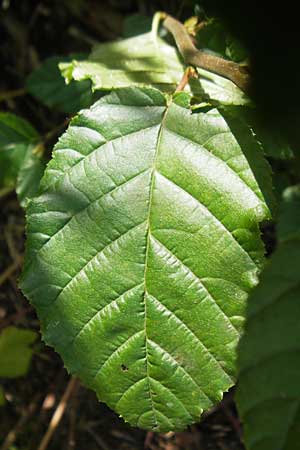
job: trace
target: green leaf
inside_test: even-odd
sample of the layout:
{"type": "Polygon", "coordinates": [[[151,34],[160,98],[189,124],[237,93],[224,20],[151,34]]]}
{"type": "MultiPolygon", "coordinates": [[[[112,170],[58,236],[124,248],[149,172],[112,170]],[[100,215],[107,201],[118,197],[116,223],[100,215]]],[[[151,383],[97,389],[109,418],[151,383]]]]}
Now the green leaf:
{"type": "Polygon", "coordinates": [[[123,34],[124,38],[128,38],[136,36],[145,33],[150,32],[152,23],[152,19],[151,17],[140,14],[134,14],[129,16],[124,19],[123,30],[123,34]]]}
{"type": "Polygon", "coordinates": [[[262,264],[264,251],[257,222],[270,216],[261,188],[237,140],[220,112],[216,109],[195,114],[185,107],[189,102],[189,94],[179,93],[169,103],[158,90],[130,88],[118,90],[103,98],[88,110],[82,111],[59,141],[41,183],[41,194],[30,202],[28,210],[26,262],[21,284],[23,291],[37,309],[45,341],[59,352],[70,372],[79,376],[84,383],[96,391],[98,396],[133,425],[158,431],[179,430],[198,420],[202,412],[221,399],[223,394],[235,381],[235,351],[242,325],[247,294],[256,283],[257,273],[262,264]]]}
{"type": "Polygon", "coordinates": [[[47,59],[35,70],[28,76],[26,83],[26,87],[29,93],[50,108],[54,108],[67,113],[72,113],[77,112],[81,109],[90,106],[94,100],[90,81],[73,82],[66,84],[64,79],[62,76],[58,67],[59,63],[69,63],[74,57],[78,60],[85,58],[85,55],[75,55],[67,57],[54,56],[47,59]]]}
{"type": "MultiPolygon", "coordinates": [[[[133,86],[143,87],[148,86],[158,88],[164,92],[173,93],[182,78],[185,68],[175,48],[167,44],[160,37],[154,38],[151,32],[134,37],[110,43],[97,44],[87,60],[79,61],[75,59],[70,63],[61,63],[59,66],[67,82],[87,80],[92,80],[93,90],[109,90],[133,86]]],[[[249,100],[243,92],[230,81],[207,71],[198,69],[200,80],[192,80],[190,88],[199,101],[208,100],[219,102],[223,104],[232,104],[241,105],[248,104],[249,100]]]]}
{"type": "Polygon", "coordinates": [[[41,150],[41,146],[37,144],[39,136],[36,130],[25,120],[13,114],[1,112],[0,115],[0,188],[16,188],[20,203],[24,207],[28,196],[31,197],[37,192],[39,183],[44,171],[45,163],[41,150]]]}
{"type": "Polygon", "coordinates": [[[257,140],[261,144],[264,154],[268,157],[276,159],[292,159],[294,155],[293,151],[286,139],[281,130],[272,126],[252,108],[236,106],[232,108],[243,122],[251,129],[257,140]]]}
{"type": "Polygon", "coordinates": [[[214,18],[209,19],[205,25],[201,27],[196,36],[197,44],[198,48],[205,49],[218,54],[222,57],[230,59],[236,62],[241,62],[247,59],[249,55],[247,51],[239,40],[232,36],[228,31],[225,25],[218,19],[214,18]]]}
{"type": "Polygon", "coordinates": [[[13,114],[4,112],[0,112],[0,187],[14,187],[21,166],[28,151],[28,147],[32,145],[32,143],[37,141],[38,137],[38,134],[34,128],[25,120],[13,114]]]}
{"type": "Polygon", "coordinates": [[[249,57],[249,53],[247,50],[240,41],[233,36],[229,33],[228,33],[226,37],[226,46],[225,55],[230,59],[236,62],[240,63],[248,59],[249,57]]]}
{"type": "Polygon", "coordinates": [[[21,165],[17,178],[16,189],[19,201],[22,207],[26,206],[28,199],[32,198],[38,192],[40,181],[44,173],[46,162],[42,152],[43,148],[40,144],[35,146],[30,146],[21,165]]]}
{"type": "Polygon", "coordinates": [[[244,425],[246,446],[250,450],[293,450],[299,447],[300,423],[300,352],[299,348],[300,336],[299,320],[300,316],[300,222],[299,217],[300,203],[299,186],[286,191],[279,226],[281,240],[276,251],[262,274],[260,283],[250,296],[247,314],[246,329],[239,348],[239,357],[240,375],[237,399],[240,412],[244,425]]]}
{"type": "Polygon", "coordinates": [[[283,202],[281,206],[281,219],[278,224],[277,228],[278,234],[278,238],[282,241],[293,238],[299,233],[300,227],[300,210],[299,206],[300,202],[300,185],[296,185],[288,188],[284,190],[283,197],[283,202]]]}
{"type": "Polygon", "coordinates": [[[151,32],[134,37],[109,43],[97,44],[87,60],[81,61],[75,59],[70,63],[62,63],[59,65],[68,83],[73,79],[78,81],[87,79],[91,79],[94,89],[99,89],[110,90],[114,88],[126,87],[131,85],[140,86],[152,85],[161,88],[168,92],[172,92],[176,87],[177,83],[181,78],[183,73],[183,68],[176,51],[173,47],[167,44],[160,38],[153,38],[151,32]]]}
{"type": "Polygon", "coordinates": [[[31,346],[37,338],[37,333],[31,330],[19,329],[13,326],[11,326],[4,329],[0,334],[0,359],[1,363],[0,368],[0,377],[5,378],[16,378],[25,375],[28,371],[33,352],[31,346]]]}
{"type": "Polygon", "coordinates": [[[226,54],[226,31],[224,26],[219,20],[215,19],[209,19],[209,21],[199,29],[196,35],[197,47],[203,49],[207,49],[224,57],[226,54]]]}

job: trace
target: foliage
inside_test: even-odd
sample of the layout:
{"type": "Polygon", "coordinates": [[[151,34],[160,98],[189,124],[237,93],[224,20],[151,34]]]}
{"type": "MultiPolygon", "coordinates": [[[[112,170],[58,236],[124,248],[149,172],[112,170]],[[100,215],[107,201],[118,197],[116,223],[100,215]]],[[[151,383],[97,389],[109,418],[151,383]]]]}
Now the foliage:
{"type": "Polygon", "coordinates": [[[91,90],[91,83],[87,79],[78,83],[72,82],[66,85],[63,78],[60,73],[58,66],[59,63],[69,63],[74,57],[78,60],[84,59],[86,55],[71,55],[68,57],[64,57],[54,56],[47,59],[43,62],[41,66],[32,72],[27,79],[26,84],[28,92],[34,96],[40,101],[50,108],[54,108],[67,113],[74,113],[83,108],[90,106],[93,102],[93,94],[91,90]]]}
{"type": "Polygon", "coordinates": [[[248,57],[247,51],[239,41],[230,34],[224,25],[219,19],[211,18],[206,21],[200,25],[200,29],[197,31],[196,36],[198,47],[201,48],[207,49],[227,58],[237,62],[241,62],[245,61],[248,57]]]}
{"type": "Polygon", "coordinates": [[[22,376],[27,373],[33,351],[30,345],[36,340],[37,334],[31,330],[25,330],[10,326],[3,330],[0,335],[0,356],[1,362],[0,373],[0,377],[5,378],[13,378],[22,376]]]}
{"type": "MultiPolygon", "coordinates": [[[[193,68],[194,78],[190,77],[179,51],[165,29],[156,30],[147,17],[138,15],[125,22],[123,40],[96,44],[89,55],[49,58],[27,78],[26,90],[47,107],[76,115],[56,145],[44,175],[44,140],[28,122],[10,113],[0,113],[0,176],[2,189],[15,189],[27,215],[26,261],[21,281],[22,290],[37,309],[44,340],[60,353],[69,372],[76,375],[113,409],[132,425],[155,431],[180,430],[199,420],[202,413],[216,403],[234,383],[239,369],[238,406],[245,425],[245,439],[249,450],[287,450],[297,448],[299,433],[299,305],[299,186],[286,190],[277,229],[278,247],[264,269],[264,249],[260,226],[277,216],[270,167],[265,157],[283,167],[287,159],[295,161],[296,155],[280,133],[259,115],[250,99],[231,81],[201,68],[193,68]]],[[[233,61],[244,62],[249,55],[217,19],[208,19],[204,25],[193,17],[185,23],[202,49],[233,61]]],[[[30,360],[33,335],[22,351],[30,360]]],[[[76,10],[84,4],[79,1],[76,10]]]]}
{"type": "Polygon", "coordinates": [[[11,189],[16,188],[21,205],[24,206],[27,198],[33,196],[36,192],[42,175],[44,170],[45,161],[42,155],[42,147],[38,144],[39,136],[36,130],[25,120],[13,114],[1,112],[0,115],[0,188],[5,189],[11,189]]]}
{"type": "Polygon", "coordinates": [[[263,273],[259,285],[250,295],[245,333],[241,341],[239,352],[240,373],[238,395],[238,404],[245,426],[245,437],[248,449],[259,450],[286,450],[298,448],[300,428],[299,412],[300,394],[299,380],[300,376],[299,342],[300,338],[299,320],[300,312],[299,294],[300,276],[299,272],[300,260],[300,186],[285,191],[284,200],[279,223],[279,243],[277,249],[263,273]]]}
{"type": "MultiPolygon", "coordinates": [[[[246,295],[254,284],[264,254],[257,223],[270,215],[257,179],[255,167],[251,168],[231,129],[217,109],[192,115],[189,108],[189,95],[182,93],[167,101],[157,90],[123,89],[104,98],[89,109],[80,113],[60,140],[44,176],[40,195],[32,201],[27,210],[27,260],[21,288],[37,309],[46,342],[55,347],[63,357],[68,369],[97,391],[99,396],[133,425],[160,431],[179,429],[198,419],[202,411],[221,398],[222,392],[231,386],[235,377],[235,349],[244,312],[246,295]],[[172,332],[177,327],[177,336],[172,332]]],[[[266,165],[264,179],[268,177],[266,165]]]]}
{"type": "MultiPolygon", "coordinates": [[[[0,378],[14,378],[24,376],[28,371],[33,351],[31,344],[37,339],[37,335],[34,331],[21,329],[11,326],[4,329],[0,334],[0,358],[1,362],[0,371],[0,378]]],[[[0,384],[0,406],[5,403],[4,391],[0,384]]]]}
{"type": "MultiPolygon", "coordinates": [[[[176,49],[160,38],[153,36],[153,31],[141,35],[115,42],[95,45],[88,59],[80,61],[75,59],[69,63],[63,63],[59,65],[67,83],[73,81],[91,80],[94,90],[110,90],[114,88],[133,86],[145,87],[150,85],[164,92],[172,93],[181,79],[185,68],[176,49]]],[[[190,80],[190,89],[198,102],[205,100],[220,102],[224,104],[244,105],[250,103],[243,92],[230,81],[217,75],[202,69],[198,69],[200,78],[190,80]]]]}

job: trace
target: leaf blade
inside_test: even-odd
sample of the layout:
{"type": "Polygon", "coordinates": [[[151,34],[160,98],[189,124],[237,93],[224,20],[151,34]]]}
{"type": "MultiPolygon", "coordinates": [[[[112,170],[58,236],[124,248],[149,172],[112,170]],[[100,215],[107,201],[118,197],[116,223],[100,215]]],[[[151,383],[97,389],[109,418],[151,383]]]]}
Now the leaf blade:
{"type": "Polygon", "coordinates": [[[279,244],[269,263],[262,274],[260,283],[250,298],[247,314],[246,328],[239,347],[239,355],[240,377],[237,395],[238,406],[245,426],[245,439],[247,448],[255,450],[287,450],[298,447],[299,439],[299,414],[300,394],[298,381],[300,372],[299,359],[299,289],[300,283],[298,267],[300,258],[299,229],[299,220],[294,222],[299,206],[299,186],[286,190],[279,223],[279,244]],[[265,427],[260,427],[263,422],[265,427]]]}
{"type": "Polygon", "coordinates": [[[263,246],[259,237],[258,221],[269,214],[254,173],[248,169],[243,179],[225,162],[230,153],[240,160],[240,168],[247,165],[247,160],[220,112],[214,109],[210,113],[193,114],[176,99],[168,105],[162,94],[155,90],[131,88],[114,92],[98,102],[89,110],[81,112],[58,143],[41,185],[41,195],[30,203],[28,211],[26,267],[22,277],[22,289],[38,309],[45,340],[62,354],[66,366],[97,392],[98,396],[132,424],[149,429],[159,430],[182,429],[199,418],[203,410],[222,398],[222,393],[232,385],[235,377],[235,347],[238,341],[247,293],[255,283],[256,274],[263,257],[263,246]],[[221,132],[226,132],[231,140],[217,140],[221,132]],[[204,148],[209,139],[210,149],[204,148]],[[222,182],[224,173],[228,184],[222,182]]]}

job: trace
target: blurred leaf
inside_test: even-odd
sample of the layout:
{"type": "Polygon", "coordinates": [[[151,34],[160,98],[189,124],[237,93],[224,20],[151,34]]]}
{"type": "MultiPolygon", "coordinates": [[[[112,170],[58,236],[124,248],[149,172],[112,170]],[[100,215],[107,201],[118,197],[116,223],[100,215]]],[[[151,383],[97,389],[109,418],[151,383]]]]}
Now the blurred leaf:
{"type": "Polygon", "coordinates": [[[64,79],[61,74],[57,64],[62,63],[66,63],[72,61],[73,57],[79,60],[86,58],[86,55],[74,55],[69,57],[61,56],[63,57],[55,56],[51,57],[45,60],[40,67],[33,71],[26,80],[26,87],[28,92],[50,108],[54,108],[66,113],[76,113],[81,109],[90,106],[93,102],[93,94],[91,90],[91,85],[90,81],[86,80],[79,82],[73,82],[66,84],[64,79]]]}
{"type": "Polygon", "coordinates": [[[223,57],[227,58],[236,62],[241,62],[247,59],[249,55],[247,51],[240,41],[230,34],[223,23],[218,19],[213,18],[208,20],[199,30],[196,35],[197,45],[198,48],[205,49],[213,52],[223,57]]]}
{"type": "Polygon", "coordinates": [[[299,187],[290,188],[285,192],[281,216],[279,222],[279,235],[280,241],[277,249],[263,273],[259,285],[253,292],[249,299],[245,332],[239,347],[239,359],[240,373],[237,397],[240,414],[244,423],[245,441],[248,450],[293,450],[299,448],[300,425],[300,351],[299,347],[300,337],[300,224],[300,198],[299,187]]]}
{"type": "Polygon", "coordinates": [[[11,113],[5,112],[0,112],[0,148],[8,146],[12,144],[16,144],[30,141],[31,142],[38,138],[38,133],[30,123],[24,119],[15,115],[11,113]]]}
{"type": "Polygon", "coordinates": [[[19,171],[17,179],[16,190],[21,206],[25,208],[27,200],[31,198],[38,192],[39,184],[44,172],[46,164],[46,161],[42,154],[39,150],[41,146],[39,145],[29,147],[19,171]]]}
{"type": "Polygon", "coordinates": [[[7,378],[13,378],[25,375],[27,373],[33,352],[31,345],[37,338],[37,333],[31,330],[20,329],[13,326],[9,326],[3,330],[0,335],[0,359],[1,363],[0,368],[0,377],[7,378]]]}
{"type": "Polygon", "coordinates": [[[211,19],[200,28],[196,35],[197,47],[203,49],[208,49],[212,51],[221,55],[225,56],[226,48],[226,32],[224,27],[219,20],[211,19]]]}
{"type": "Polygon", "coordinates": [[[9,187],[13,188],[15,186],[17,177],[21,166],[32,143],[37,142],[39,136],[35,129],[25,120],[13,114],[4,112],[0,113],[0,188],[9,187]]]}
{"type": "Polygon", "coordinates": [[[128,38],[149,32],[151,29],[152,22],[152,18],[151,17],[140,14],[132,14],[134,15],[127,16],[124,21],[123,26],[123,34],[124,38],[128,38]]]}
{"type": "MultiPolygon", "coordinates": [[[[166,43],[159,37],[154,39],[152,33],[147,33],[127,39],[103,44],[97,44],[87,60],[80,61],[75,59],[70,63],[61,63],[59,66],[67,82],[87,80],[92,80],[93,90],[108,90],[125,87],[134,86],[142,87],[149,86],[157,88],[164,92],[170,93],[174,91],[182,78],[185,68],[176,49],[166,43]]],[[[193,80],[190,84],[190,89],[200,102],[204,100],[219,102],[223,104],[232,104],[243,105],[250,102],[242,91],[230,81],[205,70],[199,69],[200,80],[193,80]]]]}
{"type": "Polygon", "coordinates": [[[26,198],[34,195],[38,188],[39,182],[44,170],[45,165],[45,161],[40,151],[41,147],[37,144],[39,136],[36,130],[25,120],[11,113],[0,113],[0,188],[16,188],[21,205],[24,206],[26,198]]]}
{"type": "Polygon", "coordinates": [[[248,59],[249,55],[249,53],[247,50],[239,40],[234,37],[230,34],[227,34],[226,39],[226,43],[225,56],[234,61],[239,63],[248,59]]]}
{"type": "Polygon", "coordinates": [[[300,226],[300,185],[296,185],[288,188],[284,191],[283,196],[283,202],[281,208],[281,219],[278,224],[278,237],[281,241],[292,238],[299,234],[300,226]]]}

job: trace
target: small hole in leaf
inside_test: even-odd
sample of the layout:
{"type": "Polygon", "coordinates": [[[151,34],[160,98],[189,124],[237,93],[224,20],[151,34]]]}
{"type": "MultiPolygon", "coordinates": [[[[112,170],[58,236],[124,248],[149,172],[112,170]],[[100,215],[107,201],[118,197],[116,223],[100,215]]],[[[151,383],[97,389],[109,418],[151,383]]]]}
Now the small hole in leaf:
{"type": "Polygon", "coordinates": [[[121,363],[121,367],[122,371],[128,371],[128,367],[126,365],[122,364],[121,363]]]}

